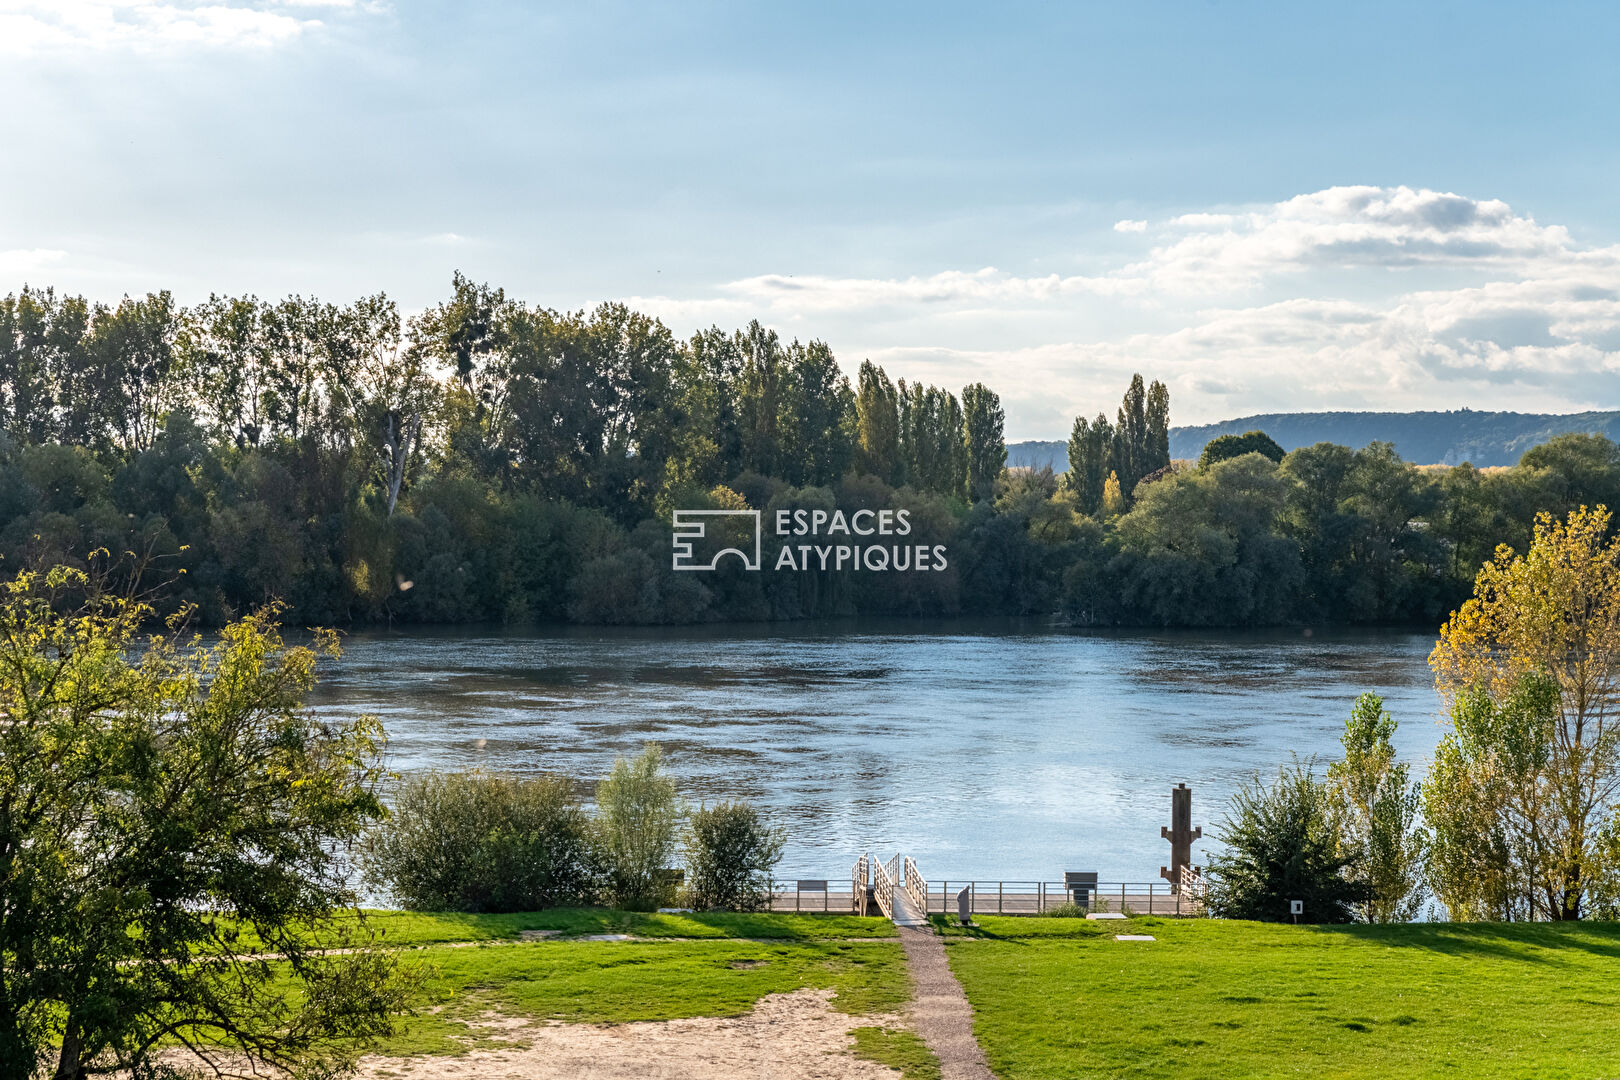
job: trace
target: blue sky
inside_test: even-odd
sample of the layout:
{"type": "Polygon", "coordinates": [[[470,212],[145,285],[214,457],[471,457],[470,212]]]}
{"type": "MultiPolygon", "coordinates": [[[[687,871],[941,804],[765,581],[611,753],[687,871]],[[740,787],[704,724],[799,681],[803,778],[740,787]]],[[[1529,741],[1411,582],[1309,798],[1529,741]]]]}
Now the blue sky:
{"type": "Polygon", "coordinates": [[[1178,423],[1289,408],[1620,408],[1620,212],[1616,206],[1617,8],[1600,6],[1167,4],[1041,5],[538,4],[240,0],[0,0],[0,290],[45,283],[104,299],[164,287],[191,303],[210,291],[347,298],[384,289],[410,311],[442,295],[455,268],[540,305],[572,308],[622,298],[662,316],[677,333],[760,318],[789,336],[825,338],[850,372],[867,356],[897,375],[956,386],[982,379],[1003,393],[1010,437],[1063,437],[1074,414],[1112,408],[1132,370],[1167,381],[1178,423]]]}

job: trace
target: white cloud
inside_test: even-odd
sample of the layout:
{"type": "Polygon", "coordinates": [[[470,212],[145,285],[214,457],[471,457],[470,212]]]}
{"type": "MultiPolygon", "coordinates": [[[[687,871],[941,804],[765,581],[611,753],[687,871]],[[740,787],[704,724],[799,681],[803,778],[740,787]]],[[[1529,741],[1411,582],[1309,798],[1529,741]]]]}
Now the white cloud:
{"type": "Polygon", "coordinates": [[[1335,187],[1241,214],[1187,213],[1168,222],[1185,234],[1152,250],[1145,259],[1118,272],[1122,276],[1142,276],[1160,290],[1216,293],[1259,285],[1279,275],[1313,270],[1455,268],[1510,272],[1532,260],[1570,258],[1576,252],[1564,227],[1539,225],[1533,218],[1514,214],[1506,203],[1403,187],[1335,187]]]}
{"type": "Polygon", "coordinates": [[[1139,233],[1145,231],[1148,223],[1144,220],[1123,219],[1115,222],[1113,227],[1114,231],[1124,233],[1139,233]]]}
{"type": "Polygon", "coordinates": [[[1056,437],[1074,414],[1110,408],[1132,370],[1169,382],[1181,423],[1277,409],[1459,407],[1558,410],[1620,405],[1620,246],[1584,246],[1561,225],[1546,225],[1500,201],[1404,187],[1335,187],[1259,207],[1178,214],[1151,227],[1154,240],[1137,256],[1090,274],[1023,276],[988,267],[898,278],[762,275],[729,282],[705,298],[653,298],[647,306],[675,323],[733,323],[756,316],[793,331],[828,338],[851,363],[865,356],[895,366],[891,373],[958,386],[980,378],[1001,390],[1009,409],[1009,435],[1056,437]]]}
{"type": "Polygon", "coordinates": [[[60,262],[66,256],[66,252],[54,249],[23,249],[0,250],[0,279],[15,279],[40,272],[60,262]]]}
{"type": "Polygon", "coordinates": [[[123,49],[149,51],[182,48],[266,48],[289,42],[324,26],[316,15],[322,8],[337,12],[377,12],[382,6],[357,0],[0,0],[0,54],[24,56],[58,51],[123,49]]]}

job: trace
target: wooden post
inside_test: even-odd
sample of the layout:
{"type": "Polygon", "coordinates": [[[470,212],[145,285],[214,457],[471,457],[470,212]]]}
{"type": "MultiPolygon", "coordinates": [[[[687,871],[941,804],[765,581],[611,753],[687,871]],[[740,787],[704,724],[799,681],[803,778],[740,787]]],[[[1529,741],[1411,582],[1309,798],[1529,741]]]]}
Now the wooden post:
{"type": "Polygon", "coordinates": [[[1183,872],[1190,864],[1192,842],[1202,837],[1202,829],[1192,827],[1192,790],[1182,783],[1172,790],[1172,822],[1168,828],[1161,827],[1161,837],[1169,840],[1172,845],[1171,866],[1161,868],[1161,876],[1170,881],[1173,889],[1179,893],[1183,872]]]}

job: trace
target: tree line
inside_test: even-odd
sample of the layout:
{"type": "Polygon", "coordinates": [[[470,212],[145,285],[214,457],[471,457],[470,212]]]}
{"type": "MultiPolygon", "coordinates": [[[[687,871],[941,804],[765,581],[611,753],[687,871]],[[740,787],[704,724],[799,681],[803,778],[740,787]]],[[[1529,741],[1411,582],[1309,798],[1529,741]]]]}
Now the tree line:
{"type": "Polygon", "coordinates": [[[339,305],[308,298],[214,297],[188,308],[162,292],[107,305],[31,287],[0,300],[0,563],[9,568],[139,562],[165,608],[190,605],[212,625],[279,598],[302,624],[467,621],[653,623],[859,615],[1035,615],[1082,625],[1265,625],[1304,622],[1432,623],[1466,597],[1474,569],[1501,543],[1526,544],[1534,514],[1620,498],[1620,452],[1605,438],[1567,434],[1528,452],[1513,469],[1419,469],[1380,443],[1358,450],[1322,443],[1283,455],[1272,441],[1238,437],[1197,463],[1169,460],[1170,395],[1162,382],[1132,378],[1114,415],[1075,420],[1066,475],[1005,468],[1004,414],[996,391],[978,382],[955,392],[860,364],[852,385],[825,342],[786,340],[758,323],[678,338],[659,321],[615,303],[573,313],[538,307],[456,274],[447,298],[408,319],[382,294],[339,305]],[[908,509],[917,541],[947,549],[949,570],[925,575],[877,574],[851,569],[688,575],[671,570],[670,512],[676,508],[908,509]]]}
{"type": "Polygon", "coordinates": [[[1620,918],[1620,727],[1614,714],[1616,678],[1620,676],[1620,540],[1613,537],[1609,511],[1578,507],[1562,519],[1539,514],[1528,550],[1521,555],[1504,548],[1480,568],[1472,595],[1445,621],[1429,661],[1443,705],[1446,727],[1426,775],[1418,782],[1393,750],[1394,720],[1370,693],[1356,701],[1342,740],[1344,755],[1319,776],[1314,761],[1295,761],[1269,782],[1258,778],[1238,792],[1218,836],[1225,848],[1211,860],[1208,898],[1214,915],[1282,921],[1290,917],[1289,901],[1304,901],[1306,922],[1402,922],[1423,913],[1456,921],[1557,921],[1620,918]]]}

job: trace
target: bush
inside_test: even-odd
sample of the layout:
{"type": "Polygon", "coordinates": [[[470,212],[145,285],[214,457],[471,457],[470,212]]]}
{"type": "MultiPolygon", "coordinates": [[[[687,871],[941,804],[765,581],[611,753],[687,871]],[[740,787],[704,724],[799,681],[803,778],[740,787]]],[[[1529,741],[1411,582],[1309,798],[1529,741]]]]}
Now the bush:
{"type": "Polygon", "coordinates": [[[1367,886],[1346,876],[1359,864],[1359,853],[1347,848],[1333,791],[1314,772],[1313,760],[1280,769],[1275,784],[1268,787],[1257,776],[1236,793],[1217,836],[1227,850],[1210,859],[1207,907],[1215,917],[1288,922],[1291,899],[1304,901],[1303,921],[1314,923],[1342,923],[1354,920],[1354,906],[1371,898],[1367,886]]]}
{"type": "Polygon", "coordinates": [[[690,903],[699,910],[754,911],[768,907],[771,873],[781,859],[786,830],[769,826],[761,813],[749,803],[736,801],[701,808],[692,815],[688,831],[688,860],[690,903]]]}
{"type": "Polygon", "coordinates": [[[609,777],[598,784],[595,830],[611,905],[626,910],[653,910],[672,899],[676,881],[667,871],[674,854],[683,806],[672,781],[661,773],[662,756],[658,744],[649,744],[635,761],[618,758],[609,777]]]}
{"type": "Polygon", "coordinates": [[[390,820],[368,837],[361,854],[366,883],[385,890],[407,909],[479,912],[510,912],[589,903],[596,900],[598,881],[589,819],[579,804],[570,781],[560,778],[524,779],[476,772],[444,775],[428,774],[408,778],[396,792],[390,820]]]}
{"type": "Polygon", "coordinates": [[[1047,908],[1043,911],[1037,913],[1037,917],[1056,918],[1084,918],[1095,910],[1101,910],[1070,902],[1066,902],[1047,908]]]}

